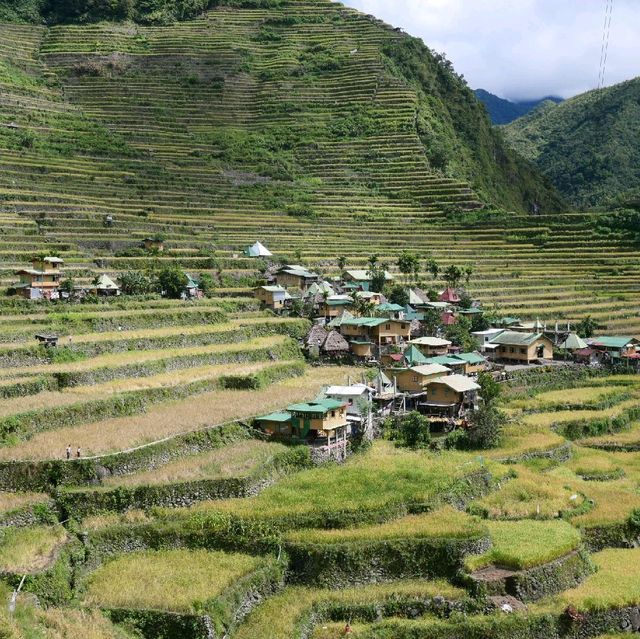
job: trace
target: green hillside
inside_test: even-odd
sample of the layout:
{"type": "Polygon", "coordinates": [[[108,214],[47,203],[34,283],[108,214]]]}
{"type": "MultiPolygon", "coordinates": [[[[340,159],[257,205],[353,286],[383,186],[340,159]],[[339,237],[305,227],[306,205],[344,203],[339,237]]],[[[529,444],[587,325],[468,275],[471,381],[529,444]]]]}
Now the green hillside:
{"type": "Polygon", "coordinates": [[[566,198],[579,207],[599,205],[640,187],[640,77],[608,88],[589,92],[557,105],[549,102],[503,128],[507,141],[525,157],[537,164],[566,198]]]}

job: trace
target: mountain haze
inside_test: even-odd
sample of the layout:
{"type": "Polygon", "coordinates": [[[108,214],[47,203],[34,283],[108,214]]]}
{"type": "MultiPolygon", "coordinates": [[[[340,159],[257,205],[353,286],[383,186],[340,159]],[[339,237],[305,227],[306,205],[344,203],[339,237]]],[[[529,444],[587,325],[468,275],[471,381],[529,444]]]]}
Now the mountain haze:
{"type": "Polygon", "coordinates": [[[486,107],[492,122],[497,125],[507,124],[528,113],[543,103],[548,100],[554,103],[561,103],[563,99],[555,96],[548,96],[537,100],[516,102],[501,98],[483,89],[476,89],[474,92],[476,96],[486,107]]]}
{"type": "Polygon", "coordinates": [[[640,188],[640,77],[605,89],[587,92],[557,105],[548,102],[526,116],[507,125],[503,130],[507,140],[522,155],[536,164],[571,202],[580,207],[598,205],[640,188]]]}

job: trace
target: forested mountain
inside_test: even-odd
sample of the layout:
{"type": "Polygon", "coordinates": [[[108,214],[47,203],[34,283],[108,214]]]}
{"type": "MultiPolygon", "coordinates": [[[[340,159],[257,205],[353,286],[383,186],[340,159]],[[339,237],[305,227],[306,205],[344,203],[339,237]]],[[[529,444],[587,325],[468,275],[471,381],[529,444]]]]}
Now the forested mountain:
{"type": "Polygon", "coordinates": [[[507,124],[528,113],[542,103],[548,100],[554,103],[561,103],[563,99],[555,96],[548,96],[537,100],[516,102],[501,98],[483,89],[476,89],[474,92],[476,96],[486,107],[492,122],[497,125],[507,124]]]}
{"type": "Polygon", "coordinates": [[[538,166],[567,198],[580,207],[603,204],[640,188],[640,77],[604,89],[587,92],[557,105],[547,102],[526,116],[504,127],[505,137],[515,149],[538,166]]]}

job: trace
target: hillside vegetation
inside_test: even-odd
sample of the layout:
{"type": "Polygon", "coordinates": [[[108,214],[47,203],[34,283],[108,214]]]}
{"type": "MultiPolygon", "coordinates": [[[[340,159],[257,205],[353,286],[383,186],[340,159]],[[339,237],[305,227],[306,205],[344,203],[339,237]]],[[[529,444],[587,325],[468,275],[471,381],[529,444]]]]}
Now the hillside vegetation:
{"type": "Polygon", "coordinates": [[[640,186],[640,77],[608,88],[588,92],[556,105],[548,101],[526,116],[511,123],[503,129],[506,138],[512,146],[541,169],[568,200],[577,206],[584,207],[604,204],[617,196],[622,196],[640,186]]]}

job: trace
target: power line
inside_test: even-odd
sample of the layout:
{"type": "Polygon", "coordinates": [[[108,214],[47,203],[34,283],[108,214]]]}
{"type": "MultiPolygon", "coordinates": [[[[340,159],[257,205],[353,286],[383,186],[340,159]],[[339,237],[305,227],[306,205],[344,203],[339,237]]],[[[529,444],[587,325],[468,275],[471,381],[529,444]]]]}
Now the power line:
{"type": "Polygon", "coordinates": [[[610,35],[614,0],[605,0],[605,12],[603,28],[603,33],[601,47],[601,53],[598,80],[598,89],[603,88],[605,82],[606,68],[610,35]]]}

